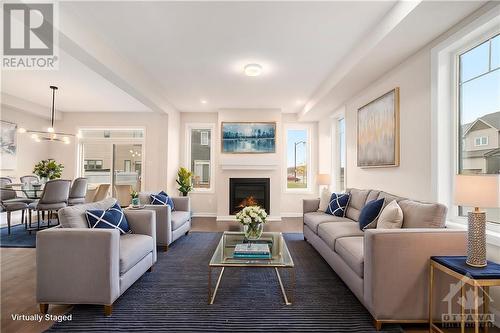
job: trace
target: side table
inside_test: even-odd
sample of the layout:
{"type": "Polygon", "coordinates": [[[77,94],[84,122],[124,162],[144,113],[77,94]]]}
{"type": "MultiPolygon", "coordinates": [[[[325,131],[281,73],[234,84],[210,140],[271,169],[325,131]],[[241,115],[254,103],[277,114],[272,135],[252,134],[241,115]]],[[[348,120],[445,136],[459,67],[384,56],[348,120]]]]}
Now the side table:
{"type": "MultiPolygon", "coordinates": [[[[433,296],[434,274],[434,268],[459,280],[460,286],[460,291],[462,299],[461,305],[460,324],[461,332],[465,333],[465,311],[464,300],[466,299],[465,290],[466,285],[472,286],[473,290],[474,313],[472,317],[474,321],[474,332],[478,333],[480,327],[479,316],[479,288],[482,292],[483,302],[483,315],[488,313],[489,299],[489,287],[494,286],[500,286],[500,265],[489,261],[487,266],[482,268],[478,268],[467,265],[465,256],[432,256],[430,260],[429,297],[429,329],[431,333],[434,331],[443,332],[443,330],[433,323],[433,296]]],[[[484,331],[488,332],[488,322],[484,326],[484,331]]]]}

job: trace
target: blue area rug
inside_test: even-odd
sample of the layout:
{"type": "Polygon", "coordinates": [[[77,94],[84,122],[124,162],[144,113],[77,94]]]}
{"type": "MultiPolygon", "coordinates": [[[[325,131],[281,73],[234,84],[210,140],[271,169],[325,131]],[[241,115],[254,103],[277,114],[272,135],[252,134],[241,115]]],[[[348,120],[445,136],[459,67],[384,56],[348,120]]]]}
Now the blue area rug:
{"type": "Polygon", "coordinates": [[[8,228],[4,227],[0,229],[0,247],[5,248],[36,248],[36,232],[32,232],[30,236],[29,232],[24,228],[24,225],[18,224],[12,226],[11,227],[11,233],[12,234],[8,235],[8,228]]]}
{"type": "MultiPolygon", "coordinates": [[[[294,303],[289,306],[284,305],[279,285],[273,270],[266,268],[241,269],[237,268],[226,268],[214,305],[207,305],[207,287],[208,263],[220,238],[221,233],[197,233],[193,232],[172,244],[167,253],[160,252],[153,272],[146,273],[115,302],[112,317],[104,317],[102,306],[76,305],[72,311],[72,321],[54,324],[48,332],[237,332],[366,332],[375,331],[371,316],[318,253],[304,240],[302,234],[286,234],[286,241],[295,263],[296,283],[294,303]]],[[[384,325],[384,332],[402,332],[400,325],[384,325]]],[[[287,284],[286,274],[281,274],[287,284]]],[[[213,280],[215,284],[216,275],[214,271],[213,280]]]]}

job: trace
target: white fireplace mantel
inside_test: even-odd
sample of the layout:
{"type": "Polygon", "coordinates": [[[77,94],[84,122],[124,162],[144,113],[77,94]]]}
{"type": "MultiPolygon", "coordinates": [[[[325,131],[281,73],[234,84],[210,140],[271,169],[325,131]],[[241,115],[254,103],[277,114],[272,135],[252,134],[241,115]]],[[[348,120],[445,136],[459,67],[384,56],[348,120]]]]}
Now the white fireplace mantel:
{"type": "Polygon", "coordinates": [[[275,170],[279,168],[279,163],[277,163],[276,158],[262,158],[262,156],[248,157],[248,156],[237,158],[234,157],[236,156],[232,156],[221,160],[220,159],[219,166],[221,170],[275,170]]]}

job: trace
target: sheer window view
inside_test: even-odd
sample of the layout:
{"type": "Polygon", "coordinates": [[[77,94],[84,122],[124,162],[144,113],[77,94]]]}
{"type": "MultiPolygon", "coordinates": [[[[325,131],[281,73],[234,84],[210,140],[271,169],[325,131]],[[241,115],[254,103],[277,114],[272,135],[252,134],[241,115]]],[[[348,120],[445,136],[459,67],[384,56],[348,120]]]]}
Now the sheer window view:
{"type": "Polygon", "coordinates": [[[287,189],[304,189],[308,187],[308,181],[307,177],[308,173],[308,134],[306,129],[287,129],[287,189]]]}
{"type": "Polygon", "coordinates": [[[339,155],[338,159],[339,159],[338,182],[337,187],[339,191],[345,191],[345,120],[346,119],[342,118],[338,120],[338,142],[339,146],[338,149],[339,155]]]}
{"type": "MultiPolygon", "coordinates": [[[[470,50],[460,55],[460,78],[459,85],[460,113],[459,168],[460,174],[500,174],[500,34],[493,38],[470,50]]],[[[491,222],[500,223],[500,209],[486,209],[487,219],[491,222]]],[[[460,207],[460,214],[466,216],[471,207],[460,207]]]]}
{"type": "Polygon", "coordinates": [[[211,187],[211,182],[210,178],[211,172],[211,129],[192,129],[191,132],[191,170],[193,173],[193,187],[200,189],[207,189],[211,187]]]}

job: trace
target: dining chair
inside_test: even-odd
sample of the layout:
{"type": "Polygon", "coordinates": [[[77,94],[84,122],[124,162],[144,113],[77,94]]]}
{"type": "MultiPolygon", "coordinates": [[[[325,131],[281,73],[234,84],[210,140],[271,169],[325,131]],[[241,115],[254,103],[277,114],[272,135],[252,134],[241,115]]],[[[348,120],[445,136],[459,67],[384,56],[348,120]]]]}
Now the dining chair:
{"type": "Polygon", "coordinates": [[[121,207],[125,207],[130,205],[131,201],[131,197],[132,185],[116,185],[114,186],[115,192],[115,196],[114,196],[117,200],[121,207]]]}
{"type": "Polygon", "coordinates": [[[0,177],[0,187],[4,188],[6,185],[11,184],[12,184],[12,179],[8,177],[0,177]]]}
{"type": "Polygon", "coordinates": [[[100,201],[104,199],[108,196],[108,193],[110,188],[110,184],[100,184],[98,187],[98,188],[94,197],[91,202],[95,202],[100,201]]]}
{"type": "Polygon", "coordinates": [[[21,224],[25,224],[25,227],[27,227],[27,224],[25,220],[25,212],[28,207],[28,202],[26,202],[24,198],[18,198],[15,191],[10,189],[0,189],[0,212],[6,212],[7,216],[8,235],[12,234],[11,233],[11,213],[14,211],[21,211],[21,224]]]}
{"type": "Polygon", "coordinates": [[[39,200],[36,201],[28,205],[29,213],[29,224],[31,228],[31,211],[33,210],[37,212],[38,229],[40,229],[40,223],[41,219],[40,214],[42,212],[48,212],[47,226],[50,226],[50,220],[52,216],[52,212],[57,212],[58,210],[67,206],[71,181],[67,180],[58,179],[56,180],[51,180],[46,183],[39,200]]]}
{"type": "Polygon", "coordinates": [[[25,175],[20,177],[20,182],[24,184],[30,184],[35,182],[39,182],[39,177],[35,175],[25,175]]]}
{"type": "Polygon", "coordinates": [[[68,204],[69,205],[71,206],[85,203],[85,199],[87,191],[87,186],[88,182],[87,178],[86,178],[81,177],[74,180],[69,193],[68,204]]]}

